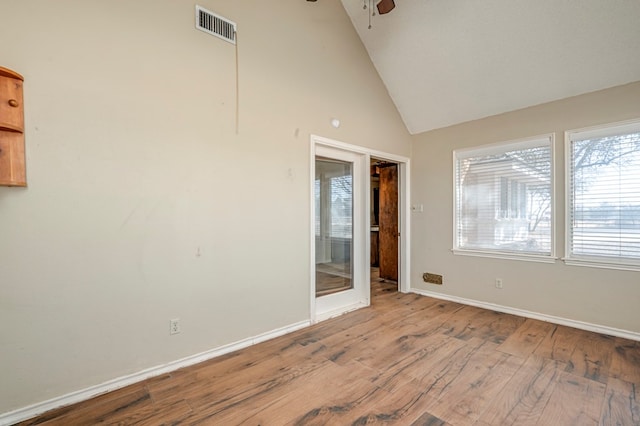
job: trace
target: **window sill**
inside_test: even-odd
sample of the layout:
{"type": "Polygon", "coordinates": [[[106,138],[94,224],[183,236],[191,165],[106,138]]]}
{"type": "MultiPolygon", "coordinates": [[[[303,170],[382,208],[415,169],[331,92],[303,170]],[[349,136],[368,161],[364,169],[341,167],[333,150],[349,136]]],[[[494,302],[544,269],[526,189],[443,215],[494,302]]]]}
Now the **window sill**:
{"type": "Polygon", "coordinates": [[[545,255],[524,254],[501,252],[495,252],[472,250],[452,249],[453,254],[458,255],[482,257],[511,260],[515,260],[544,263],[554,263],[557,259],[556,257],[545,255]]]}
{"type": "Polygon", "coordinates": [[[612,262],[605,259],[594,259],[590,260],[584,259],[567,258],[563,258],[564,264],[571,266],[577,266],[597,268],[605,269],[609,269],[631,271],[640,271],[640,264],[633,264],[612,262]]]}

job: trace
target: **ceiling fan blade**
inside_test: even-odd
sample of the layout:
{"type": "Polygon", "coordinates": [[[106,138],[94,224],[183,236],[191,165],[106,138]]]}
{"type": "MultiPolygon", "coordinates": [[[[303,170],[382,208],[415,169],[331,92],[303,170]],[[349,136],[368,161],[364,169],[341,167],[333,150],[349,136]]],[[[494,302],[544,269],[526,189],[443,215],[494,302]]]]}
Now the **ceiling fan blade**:
{"type": "Polygon", "coordinates": [[[377,5],[377,9],[379,14],[385,14],[389,12],[395,8],[395,5],[394,0],[381,0],[377,5]]]}

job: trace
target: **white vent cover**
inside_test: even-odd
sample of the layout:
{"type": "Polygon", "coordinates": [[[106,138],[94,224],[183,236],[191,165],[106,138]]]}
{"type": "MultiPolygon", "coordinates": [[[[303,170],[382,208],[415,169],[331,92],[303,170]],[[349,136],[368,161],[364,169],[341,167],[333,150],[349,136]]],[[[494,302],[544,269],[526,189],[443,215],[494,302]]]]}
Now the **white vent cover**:
{"type": "Polygon", "coordinates": [[[220,38],[233,44],[236,44],[236,30],[237,26],[235,22],[233,22],[210,11],[196,4],[196,28],[200,30],[220,38]]]}

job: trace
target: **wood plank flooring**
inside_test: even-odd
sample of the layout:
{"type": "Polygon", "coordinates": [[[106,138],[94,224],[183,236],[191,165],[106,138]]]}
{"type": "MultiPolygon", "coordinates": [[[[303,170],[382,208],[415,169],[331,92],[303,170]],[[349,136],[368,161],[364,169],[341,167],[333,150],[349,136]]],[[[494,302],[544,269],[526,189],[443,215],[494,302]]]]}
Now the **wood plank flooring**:
{"type": "Polygon", "coordinates": [[[350,289],[352,287],[352,283],[350,270],[351,266],[349,263],[335,263],[330,262],[326,263],[320,263],[316,264],[316,297],[322,296],[350,289]]]}
{"type": "Polygon", "coordinates": [[[376,424],[435,425],[640,425],[640,343],[412,294],[397,294],[396,285],[377,281],[372,288],[372,306],[200,364],[147,380],[75,405],[52,411],[20,425],[83,425],[106,424],[133,425],[352,425],[376,424]]]}

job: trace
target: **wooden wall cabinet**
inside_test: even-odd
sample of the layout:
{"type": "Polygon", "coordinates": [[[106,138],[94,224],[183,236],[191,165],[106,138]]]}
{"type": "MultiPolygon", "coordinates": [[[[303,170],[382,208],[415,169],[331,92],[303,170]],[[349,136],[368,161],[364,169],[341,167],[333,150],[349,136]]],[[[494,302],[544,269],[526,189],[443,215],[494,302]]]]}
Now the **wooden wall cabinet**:
{"type": "Polygon", "coordinates": [[[24,127],[23,88],[23,76],[13,71],[0,66],[0,186],[27,186],[26,179],[25,152],[24,127]]]}

